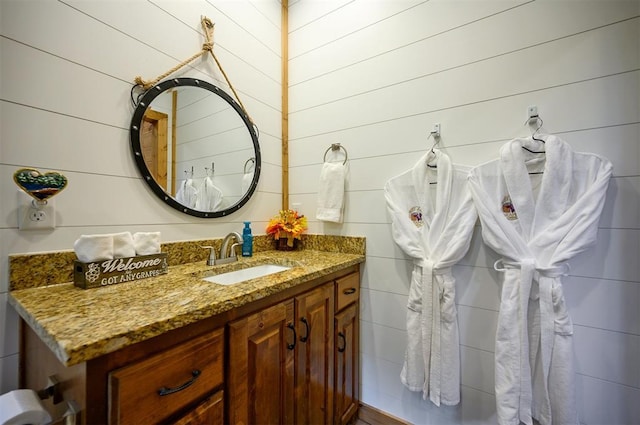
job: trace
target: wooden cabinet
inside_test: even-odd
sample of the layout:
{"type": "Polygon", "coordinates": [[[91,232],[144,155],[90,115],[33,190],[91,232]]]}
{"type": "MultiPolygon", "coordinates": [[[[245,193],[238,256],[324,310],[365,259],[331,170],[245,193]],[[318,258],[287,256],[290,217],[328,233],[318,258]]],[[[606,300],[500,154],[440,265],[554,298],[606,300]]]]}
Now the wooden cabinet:
{"type": "Polygon", "coordinates": [[[64,383],[64,399],[77,401],[82,409],[81,424],[169,423],[185,425],[214,424],[346,424],[357,416],[359,400],[358,347],[359,266],[352,266],[326,276],[305,282],[234,309],[70,367],[63,366],[28,326],[22,325],[22,387],[40,389],[47,385],[47,377],[56,374],[64,383]]]}
{"type": "Polygon", "coordinates": [[[229,324],[229,357],[227,378],[228,422],[232,424],[294,424],[294,352],[296,344],[296,334],[293,323],[294,317],[294,304],[292,299],[263,310],[229,324]]]}
{"type": "Polygon", "coordinates": [[[334,324],[335,358],[334,391],[335,399],[333,424],[339,425],[349,423],[357,413],[359,405],[359,280],[359,274],[355,273],[336,280],[336,312],[334,324]]]}

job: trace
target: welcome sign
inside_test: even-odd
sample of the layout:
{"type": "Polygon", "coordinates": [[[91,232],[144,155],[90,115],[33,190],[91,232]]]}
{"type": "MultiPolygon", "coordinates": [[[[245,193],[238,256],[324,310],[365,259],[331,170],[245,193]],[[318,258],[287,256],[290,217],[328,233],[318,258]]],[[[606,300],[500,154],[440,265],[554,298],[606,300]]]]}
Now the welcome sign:
{"type": "Polygon", "coordinates": [[[138,280],[157,276],[168,272],[167,253],[160,253],[158,254],[146,255],[142,256],[119,258],[97,262],[86,263],[75,261],[74,266],[74,285],[83,289],[86,289],[105,286],[138,280]]]}

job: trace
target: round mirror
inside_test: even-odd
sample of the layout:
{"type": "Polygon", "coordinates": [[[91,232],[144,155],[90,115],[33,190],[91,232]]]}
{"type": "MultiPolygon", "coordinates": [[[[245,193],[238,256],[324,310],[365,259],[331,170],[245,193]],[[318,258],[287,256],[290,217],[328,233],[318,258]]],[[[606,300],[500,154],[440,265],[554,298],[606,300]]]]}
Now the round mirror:
{"type": "Polygon", "coordinates": [[[249,118],[237,102],[221,89],[207,82],[190,78],[179,78],[162,82],[145,92],[138,103],[131,122],[131,145],[136,163],[144,179],[156,195],[173,208],[190,215],[208,218],[225,216],[241,208],[250,198],[254,192],[260,175],[261,159],[257,134],[249,118]]]}

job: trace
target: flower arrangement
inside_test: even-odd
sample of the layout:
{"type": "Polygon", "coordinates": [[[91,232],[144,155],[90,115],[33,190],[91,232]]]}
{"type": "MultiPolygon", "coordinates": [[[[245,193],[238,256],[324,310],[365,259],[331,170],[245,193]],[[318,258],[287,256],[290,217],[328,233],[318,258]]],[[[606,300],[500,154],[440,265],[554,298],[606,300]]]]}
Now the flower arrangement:
{"type": "Polygon", "coordinates": [[[301,234],[307,230],[307,220],[305,216],[300,214],[296,211],[288,209],[289,210],[281,210],[278,215],[277,215],[270,220],[266,229],[267,234],[273,235],[274,239],[287,238],[287,247],[292,248],[294,244],[294,239],[301,239],[301,234]]]}

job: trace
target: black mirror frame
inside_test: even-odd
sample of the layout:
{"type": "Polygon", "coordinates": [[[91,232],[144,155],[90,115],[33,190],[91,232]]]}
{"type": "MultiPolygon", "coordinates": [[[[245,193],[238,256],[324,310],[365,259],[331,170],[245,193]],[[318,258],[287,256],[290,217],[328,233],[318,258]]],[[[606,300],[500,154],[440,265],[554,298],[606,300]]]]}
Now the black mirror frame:
{"type": "Polygon", "coordinates": [[[138,102],[131,121],[130,134],[132,152],[137,166],[145,181],[156,195],[167,204],[173,208],[189,215],[204,218],[213,218],[226,216],[238,210],[248,202],[256,189],[260,174],[261,166],[261,157],[257,134],[248,116],[240,105],[223,90],[207,82],[191,78],[177,78],[164,81],[146,91],[138,102]],[[239,115],[247,127],[253,143],[255,155],[255,162],[254,175],[249,189],[237,203],[223,210],[210,212],[196,210],[182,205],[159,185],[152,176],[146,164],[142,155],[140,139],[140,131],[143,118],[147,108],[155,98],[170,88],[180,87],[182,86],[200,87],[221,96],[239,115]]]}

